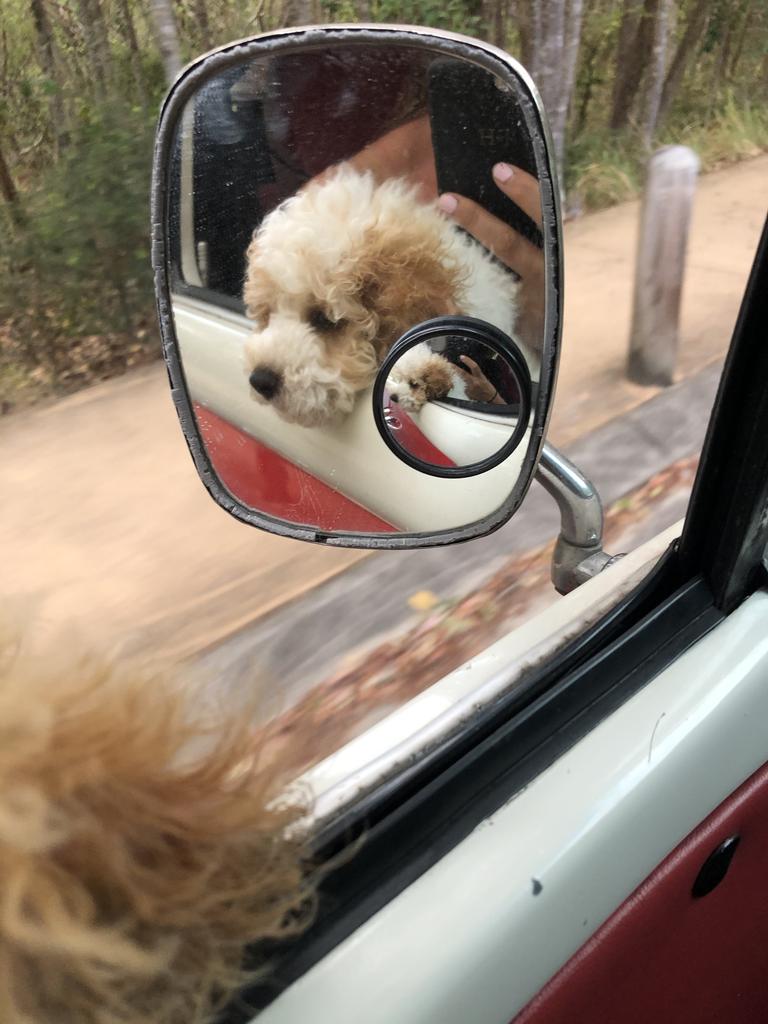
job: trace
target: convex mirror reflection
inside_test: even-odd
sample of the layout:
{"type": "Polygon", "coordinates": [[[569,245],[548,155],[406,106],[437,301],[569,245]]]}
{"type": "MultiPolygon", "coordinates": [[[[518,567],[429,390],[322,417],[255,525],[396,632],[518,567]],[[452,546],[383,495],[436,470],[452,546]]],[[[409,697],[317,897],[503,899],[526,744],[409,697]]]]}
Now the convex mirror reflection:
{"type": "MultiPolygon", "coordinates": [[[[534,469],[533,417],[547,413],[542,402],[521,425],[519,402],[510,391],[507,413],[481,408],[479,367],[504,363],[498,352],[475,351],[476,379],[470,363],[455,364],[454,391],[429,400],[428,421],[454,403],[451,414],[475,440],[463,447],[446,440],[446,457],[456,465],[475,466],[502,452],[507,465],[471,480],[436,479],[385,443],[373,422],[372,385],[395,343],[414,326],[438,316],[479,318],[512,339],[534,384],[540,380],[543,355],[555,342],[545,337],[547,243],[556,245],[556,227],[545,219],[541,193],[554,194],[528,84],[500,62],[494,71],[458,51],[427,36],[405,43],[371,33],[343,43],[329,30],[328,46],[303,46],[301,36],[239,58],[213,54],[178,112],[167,171],[166,254],[172,323],[193,428],[213,476],[246,519],[251,511],[270,529],[282,524],[339,534],[423,533],[463,528],[507,508],[534,469]],[[517,430],[517,445],[506,443],[517,430]]],[[[408,398],[390,390],[388,402],[408,414],[408,398]]],[[[393,381],[405,366],[391,368],[393,381]]]]}
{"type": "Polygon", "coordinates": [[[442,477],[464,477],[488,471],[506,459],[522,441],[529,423],[532,384],[526,362],[515,342],[489,325],[471,318],[437,318],[408,332],[385,359],[373,390],[374,418],[386,445],[409,465],[431,475],[442,477]]]}

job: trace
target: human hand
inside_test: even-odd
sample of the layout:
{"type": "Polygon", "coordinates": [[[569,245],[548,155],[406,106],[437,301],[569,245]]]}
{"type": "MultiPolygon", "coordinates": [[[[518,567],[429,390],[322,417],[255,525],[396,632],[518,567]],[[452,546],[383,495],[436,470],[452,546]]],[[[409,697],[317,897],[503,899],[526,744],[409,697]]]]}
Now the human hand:
{"type": "MultiPolygon", "coordinates": [[[[493,215],[472,200],[455,193],[444,193],[438,200],[438,207],[474,237],[520,277],[521,283],[516,335],[534,352],[540,352],[543,342],[544,300],[544,255],[541,249],[503,221],[493,215]]],[[[535,178],[520,168],[500,162],[491,169],[496,186],[541,228],[542,222],[539,184],[535,178]]]]}
{"type": "Polygon", "coordinates": [[[499,397],[498,391],[488,379],[475,361],[467,355],[462,355],[458,358],[468,369],[458,368],[459,372],[465,380],[468,398],[474,401],[488,403],[503,404],[503,400],[499,397]]]}

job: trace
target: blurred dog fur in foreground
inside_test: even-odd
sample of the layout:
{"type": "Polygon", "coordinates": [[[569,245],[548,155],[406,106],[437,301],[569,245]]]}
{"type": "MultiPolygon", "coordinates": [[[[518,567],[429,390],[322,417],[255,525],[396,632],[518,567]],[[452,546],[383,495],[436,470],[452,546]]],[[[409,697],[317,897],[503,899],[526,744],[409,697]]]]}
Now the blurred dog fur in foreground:
{"type": "Polygon", "coordinates": [[[301,841],[285,834],[305,809],[272,804],[280,786],[274,769],[257,765],[252,734],[241,709],[230,719],[195,709],[195,688],[113,668],[88,658],[46,662],[22,657],[19,647],[0,641],[0,1021],[10,1024],[196,1024],[211,1019],[247,979],[241,968],[244,945],[262,938],[283,936],[306,926],[314,909],[303,874],[301,841]]]}

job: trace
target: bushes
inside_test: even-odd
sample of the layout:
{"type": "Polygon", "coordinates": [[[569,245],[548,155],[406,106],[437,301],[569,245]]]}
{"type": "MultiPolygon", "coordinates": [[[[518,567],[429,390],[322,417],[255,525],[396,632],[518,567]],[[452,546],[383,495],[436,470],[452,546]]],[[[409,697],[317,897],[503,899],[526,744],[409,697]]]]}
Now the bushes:
{"type": "MultiPolygon", "coordinates": [[[[731,89],[725,91],[718,105],[714,109],[704,106],[677,111],[660,133],[656,145],[677,144],[689,146],[698,154],[705,172],[758,155],[768,149],[768,110],[764,103],[752,103],[744,98],[738,99],[731,89]]],[[[637,197],[642,192],[648,155],[637,132],[630,127],[619,134],[595,128],[581,133],[569,146],[566,179],[567,191],[574,203],[586,210],[599,209],[637,197]]]]}
{"type": "MultiPolygon", "coordinates": [[[[99,32],[83,19],[84,4],[53,4],[36,0],[7,0],[0,51],[0,144],[19,203],[4,202],[0,211],[0,401],[23,390],[59,391],[119,371],[158,349],[153,321],[148,236],[148,193],[153,117],[163,88],[163,71],[146,4],[138,0],[101,0],[89,6],[102,22],[99,32]]],[[[666,98],[652,146],[676,141],[696,149],[706,170],[768,148],[768,57],[768,7],[753,0],[674,0],[664,86],[666,98]]],[[[624,29],[637,27],[660,7],[651,0],[591,0],[584,2],[576,82],[567,125],[565,171],[571,208],[595,209],[633,197],[641,191],[647,155],[641,124],[647,88],[641,73],[622,119],[611,128],[617,81],[627,75],[628,63],[619,59],[624,29]]],[[[378,0],[266,0],[252,11],[229,0],[198,0],[193,4],[174,1],[167,8],[178,24],[183,58],[227,40],[292,20],[413,22],[493,39],[517,55],[531,50],[534,16],[563,7],[560,0],[378,0]]]]}
{"type": "Polygon", "coordinates": [[[0,273],[0,320],[6,320],[0,363],[0,393],[3,378],[8,385],[9,364],[20,360],[29,368],[38,367],[38,382],[58,391],[123,369],[157,347],[148,325],[152,312],[152,284],[149,263],[149,185],[153,123],[141,109],[114,101],[82,108],[58,161],[40,174],[21,197],[22,225],[14,225],[9,217],[4,219],[0,273]]]}

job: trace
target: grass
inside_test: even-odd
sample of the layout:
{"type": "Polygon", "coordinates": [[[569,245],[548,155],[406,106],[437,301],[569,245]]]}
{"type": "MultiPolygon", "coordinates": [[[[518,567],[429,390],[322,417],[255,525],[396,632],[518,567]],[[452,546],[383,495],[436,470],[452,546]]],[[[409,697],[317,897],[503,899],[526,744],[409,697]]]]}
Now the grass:
{"type": "MultiPolygon", "coordinates": [[[[158,347],[149,340],[149,318],[141,318],[141,331],[127,332],[119,304],[110,312],[115,323],[86,326],[86,312],[104,313],[107,294],[102,263],[90,239],[104,233],[119,240],[107,264],[126,262],[134,292],[148,289],[147,261],[143,252],[132,259],[123,240],[130,237],[133,251],[141,248],[144,226],[146,160],[141,155],[149,145],[146,123],[140,123],[142,143],[130,166],[132,189],[114,187],[114,167],[128,164],[124,151],[136,150],[136,132],[129,126],[117,133],[114,118],[106,120],[109,132],[96,122],[96,145],[84,148],[85,159],[58,166],[52,181],[27,191],[27,206],[36,227],[40,252],[55,253],[48,282],[49,310],[40,310],[28,295],[25,301],[17,286],[27,280],[28,273],[13,280],[8,268],[30,263],[23,251],[9,264],[9,238],[0,238],[0,249],[7,249],[0,267],[0,345],[0,415],[115,374],[151,357],[158,347]],[[32,359],[29,352],[39,346],[30,323],[23,325],[18,314],[13,325],[3,314],[24,312],[25,305],[50,318],[49,332],[42,330],[61,365],[54,370],[49,359],[32,359]],[[77,311],[67,315],[65,298],[77,311]],[[55,264],[66,255],[63,273],[55,264]],[[75,241],[62,253],[62,242],[75,241]],[[86,196],[83,184],[95,186],[86,196]],[[72,319],[82,328],[72,332],[72,319]]],[[[587,129],[569,143],[566,166],[567,209],[572,215],[605,208],[641,196],[648,156],[636,129],[617,134],[588,124],[587,129]]],[[[675,143],[689,146],[698,154],[704,173],[768,151],[768,108],[727,90],[715,111],[707,110],[701,102],[676,109],[654,147],[675,143]]]]}
{"type": "MultiPolygon", "coordinates": [[[[648,153],[641,143],[637,132],[630,131],[616,135],[606,132],[584,133],[569,146],[566,186],[572,204],[584,210],[598,210],[638,197],[642,192],[648,153]]],[[[710,115],[679,113],[660,135],[653,148],[675,143],[688,146],[696,152],[701,161],[702,172],[714,170],[768,152],[768,109],[765,104],[738,103],[732,92],[727,94],[722,106],[710,115]]]]}
{"type": "Polygon", "coordinates": [[[613,136],[606,133],[583,136],[573,143],[569,150],[566,168],[566,190],[569,197],[569,205],[578,207],[584,210],[599,210],[635,198],[642,190],[645,153],[632,135],[613,136]]]}
{"type": "Polygon", "coordinates": [[[693,123],[680,126],[672,138],[672,132],[665,132],[664,142],[674,141],[691,147],[700,156],[703,171],[713,170],[757,155],[768,150],[768,109],[765,104],[737,104],[731,92],[727,97],[722,109],[712,119],[710,123],[704,125],[693,123]]]}

